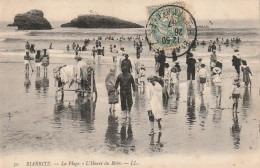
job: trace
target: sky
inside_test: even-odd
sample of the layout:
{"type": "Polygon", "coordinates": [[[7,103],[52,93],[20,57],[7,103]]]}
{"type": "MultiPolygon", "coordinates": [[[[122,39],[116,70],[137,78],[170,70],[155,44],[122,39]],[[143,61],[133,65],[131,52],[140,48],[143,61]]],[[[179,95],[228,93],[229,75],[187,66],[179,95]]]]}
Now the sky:
{"type": "MultiPolygon", "coordinates": [[[[38,9],[43,11],[46,19],[50,21],[69,21],[78,16],[78,15],[87,14],[89,10],[94,10],[97,14],[113,16],[122,19],[135,22],[147,20],[146,6],[165,4],[175,1],[165,0],[0,0],[0,21],[7,21],[12,22],[15,15],[19,13],[23,13],[28,11],[32,9],[38,9]]],[[[235,19],[250,19],[255,20],[260,18],[259,9],[260,0],[184,0],[188,5],[188,9],[192,14],[196,20],[211,20],[228,19],[232,20],[235,19]]]]}

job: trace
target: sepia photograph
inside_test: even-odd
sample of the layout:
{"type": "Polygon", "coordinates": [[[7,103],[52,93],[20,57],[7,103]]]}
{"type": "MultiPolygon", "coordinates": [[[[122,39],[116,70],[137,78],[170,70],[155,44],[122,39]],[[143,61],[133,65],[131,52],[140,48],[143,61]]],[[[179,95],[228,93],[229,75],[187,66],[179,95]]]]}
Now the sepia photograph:
{"type": "Polygon", "coordinates": [[[94,0],[0,0],[0,168],[25,168],[29,167],[78,168],[128,167],[153,168],[255,168],[260,167],[260,7],[260,0],[94,0]]]}

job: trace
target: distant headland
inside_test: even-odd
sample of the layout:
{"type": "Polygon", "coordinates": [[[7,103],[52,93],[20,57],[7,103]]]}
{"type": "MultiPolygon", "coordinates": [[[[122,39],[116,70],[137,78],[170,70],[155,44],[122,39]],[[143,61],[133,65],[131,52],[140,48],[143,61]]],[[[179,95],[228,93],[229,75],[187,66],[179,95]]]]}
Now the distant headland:
{"type": "Polygon", "coordinates": [[[13,24],[9,24],[6,26],[17,26],[18,28],[18,30],[47,30],[52,29],[52,27],[49,21],[45,18],[44,17],[44,13],[40,10],[38,10],[34,9],[36,10],[31,10],[23,14],[17,14],[14,19],[14,23],[13,24]]]}
{"type": "Polygon", "coordinates": [[[119,19],[119,18],[108,16],[101,15],[95,14],[89,14],[85,15],[81,15],[76,18],[72,20],[68,23],[62,24],[61,27],[70,27],[87,28],[142,28],[144,27],[140,25],[135,23],[119,19]]]}

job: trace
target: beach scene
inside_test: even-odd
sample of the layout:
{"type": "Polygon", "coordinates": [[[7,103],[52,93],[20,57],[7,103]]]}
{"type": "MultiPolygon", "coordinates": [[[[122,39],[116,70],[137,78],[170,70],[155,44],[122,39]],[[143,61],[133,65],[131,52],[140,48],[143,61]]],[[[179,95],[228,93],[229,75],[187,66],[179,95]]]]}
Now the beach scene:
{"type": "MultiPolygon", "coordinates": [[[[18,10],[18,6],[14,6],[7,19],[3,19],[0,23],[0,96],[0,154],[5,157],[39,152],[46,153],[79,153],[85,156],[93,155],[123,158],[131,157],[138,158],[157,158],[165,156],[220,155],[225,154],[238,155],[243,153],[250,154],[259,153],[260,123],[259,113],[260,77],[260,44],[259,13],[252,14],[240,19],[236,17],[232,18],[232,12],[228,13],[231,19],[221,18],[197,17],[200,8],[194,7],[191,12],[196,20],[196,27],[197,35],[193,45],[167,50],[153,48],[152,44],[147,39],[147,15],[145,10],[141,19],[128,19],[127,17],[103,13],[101,9],[82,10],[71,17],[59,20],[58,14],[50,19],[50,11],[38,8],[33,4],[25,10],[18,10]],[[51,28],[42,28],[30,29],[24,25],[20,27],[18,20],[13,19],[18,14],[22,14],[35,9],[42,11],[45,18],[50,20],[51,28]],[[80,21],[81,13],[88,19],[93,18],[92,25],[96,23],[99,27],[84,27],[80,21]],[[79,67],[80,62],[84,62],[84,66],[88,66],[86,72],[87,78],[85,82],[83,68],[79,67]],[[108,24],[106,19],[117,24],[110,27],[103,26],[108,24]],[[73,76],[68,75],[69,67],[73,68],[73,76]],[[191,65],[189,59],[195,60],[196,64],[191,65]],[[41,57],[41,62],[37,59],[38,50],[41,57]],[[195,76],[187,77],[189,73],[193,74],[192,65],[195,76]],[[47,65],[43,61],[48,54],[47,65]],[[234,57],[240,61],[237,67],[234,57]],[[63,72],[69,81],[63,80],[63,72]],[[181,56],[177,55],[185,51],[189,51],[181,56]],[[174,69],[179,64],[180,71],[174,69]],[[111,73],[115,78],[108,79],[111,73]],[[203,83],[203,74],[207,74],[203,83]],[[113,93],[117,101],[113,102],[113,93]],[[114,93],[109,92],[112,86],[114,93]],[[127,108],[122,104],[125,100],[127,108]],[[159,117],[155,113],[159,109],[159,117]],[[129,82],[133,78],[134,84],[129,82]],[[77,22],[72,20],[78,17],[77,22]],[[13,23],[17,25],[6,26],[13,23]],[[256,15],[253,19],[250,15],[256,15]],[[127,62],[131,62],[130,68],[127,62]]],[[[259,2],[255,0],[253,7],[259,9],[259,2]]],[[[130,7],[138,4],[137,1],[131,1],[130,7]]],[[[2,165],[14,165],[4,160],[2,165]]],[[[27,167],[21,163],[19,167],[27,167]]],[[[194,36],[190,31],[189,37],[194,36]]],[[[79,0],[79,4],[86,4],[79,0]]],[[[127,5],[121,2],[122,6],[127,5]]]]}

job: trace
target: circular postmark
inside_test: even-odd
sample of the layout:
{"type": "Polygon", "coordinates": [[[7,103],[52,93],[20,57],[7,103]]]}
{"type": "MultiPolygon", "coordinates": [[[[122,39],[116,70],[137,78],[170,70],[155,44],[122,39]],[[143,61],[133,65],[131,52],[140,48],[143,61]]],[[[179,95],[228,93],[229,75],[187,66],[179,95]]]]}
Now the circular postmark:
{"type": "Polygon", "coordinates": [[[196,21],[190,12],[182,6],[173,4],[169,5],[157,6],[148,7],[148,11],[149,17],[146,26],[146,39],[149,44],[154,51],[161,50],[177,50],[177,57],[181,56],[185,54],[190,51],[193,46],[194,48],[195,42],[197,39],[197,30],[196,21]]]}

